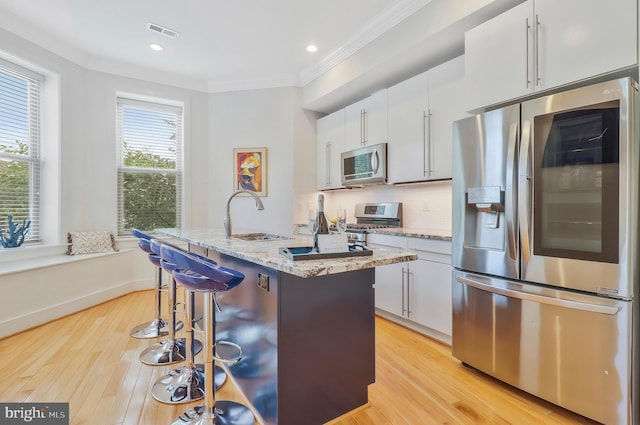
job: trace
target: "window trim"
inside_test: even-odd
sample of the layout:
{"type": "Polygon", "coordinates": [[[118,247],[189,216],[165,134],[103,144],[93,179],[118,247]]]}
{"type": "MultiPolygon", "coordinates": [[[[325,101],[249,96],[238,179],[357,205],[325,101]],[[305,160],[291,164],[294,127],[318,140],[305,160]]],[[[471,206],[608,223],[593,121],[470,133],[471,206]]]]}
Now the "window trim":
{"type": "Polygon", "coordinates": [[[142,174],[167,174],[176,176],[176,226],[181,226],[184,216],[183,212],[184,204],[184,128],[185,124],[184,120],[185,108],[183,103],[167,99],[154,98],[127,93],[117,92],[116,97],[116,165],[117,223],[116,227],[118,236],[126,236],[130,233],[121,227],[124,221],[124,200],[122,190],[123,177],[125,173],[142,174]],[[122,133],[122,106],[127,106],[165,113],[175,114],[177,118],[176,127],[176,165],[175,169],[157,168],[133,167],[124,165],[124,159],[122,133]]]}
{"type": "MultiPolygon", "coordinates": [[[[28,85],[27,94],[27,106],[28,138],[26,142],[29,146],[29,155],[25,156],[6,153],[0,151],[0,158],[12,161],[28,163],[28,186],[29,210],[28,214],[31,224],[24,240],[25,244],[39,243],[42,239],[41,225],[42,221],[42,199],[41,188],[42,156],[42,137],[43,127],[42,112],[43,108],[42,95],[46,78],[43,74],[0,57],[0,72],[26,81],[28,85]]],[[[4,221],[4,217],[0,220],[4,221]]]]}

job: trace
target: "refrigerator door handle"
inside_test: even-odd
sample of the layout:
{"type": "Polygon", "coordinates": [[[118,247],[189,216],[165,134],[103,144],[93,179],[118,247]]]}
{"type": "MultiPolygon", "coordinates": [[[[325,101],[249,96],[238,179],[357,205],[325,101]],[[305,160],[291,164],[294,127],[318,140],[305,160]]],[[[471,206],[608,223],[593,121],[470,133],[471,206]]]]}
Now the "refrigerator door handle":
{"type": "Polygon", "coordinates": [[[616,315],[620,309],[617,307],[592,304],[549,297],[497,287],[462,276],[456,276],[456,279],[459,283],[473,287],[477,289],[505,296],[510,298],[514,298],[544,304],[567,308],[584,311],[610,315],[616,315]]]}
{"type": "Polygon", "coordinates": [[[531,179],[529,167],[530,162],[531,128],[531,122],[527,120],[523,121],[521,149],[519,155],[519,164],[518,168],[519,172],[518,211],[520,219],[519,223],[522,257],[522,261],[528,261],[531,256],[529,228],[530,230],[530,181],[531,179]]]}
{"type": "Polygon", "coordinates": [[[507,196],[510,196],[509,201],[510,205],[507,205],[505,211],[506,223],[507,227],[508,251],[509,257],[513,260],[517,260],[516,236],[514,224],[516,222],[518,211],[516,207],[517,203],[517,192],[513,186],[515,180],[516,145],[518,134],[518,122],[511,123],[509,134],[507,160],[507,169],[506,190],[507,196]]]}

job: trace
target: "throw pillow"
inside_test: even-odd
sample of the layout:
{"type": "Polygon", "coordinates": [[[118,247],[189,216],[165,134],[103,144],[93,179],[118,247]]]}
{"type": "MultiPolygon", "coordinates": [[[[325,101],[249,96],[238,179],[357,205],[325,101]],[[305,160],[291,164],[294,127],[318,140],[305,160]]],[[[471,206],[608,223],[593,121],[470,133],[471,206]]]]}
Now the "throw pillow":
{"type": "Polygon", "coordinates": [[[89,232],[68,232],[68,246],[67,255],[76,255],[92,253],[96,253],[114,251],[118,251],[113,234],[109,231],[93,231],[89,232]]]}

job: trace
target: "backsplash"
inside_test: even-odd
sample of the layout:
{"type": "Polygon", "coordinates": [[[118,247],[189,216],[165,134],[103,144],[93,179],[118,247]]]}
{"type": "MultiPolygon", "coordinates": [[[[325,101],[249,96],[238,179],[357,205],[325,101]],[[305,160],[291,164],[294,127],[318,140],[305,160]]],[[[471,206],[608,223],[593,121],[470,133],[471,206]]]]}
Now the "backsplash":
{"type": "MultiPolygon", "coordinates": [[[[325,215],[329,218],[335,214],[335,209],[343,207],[347,209],[347,222],[354,222],[354,209],[356,203],[371,202],[403,202],[403,226],[407,227],[443,231],[451,233],[452,225],[452,215],[451,211],[452,199],[452,181],[437,181],[439,182],[420,183],[408,185],[379,185],[369,186],[359,189],[325,191],[325,215]]],[[[295,214],[296,223],[305,223],[307,219],[307,208],[316,209],[316,193],[297,203],[295,214]]]]}

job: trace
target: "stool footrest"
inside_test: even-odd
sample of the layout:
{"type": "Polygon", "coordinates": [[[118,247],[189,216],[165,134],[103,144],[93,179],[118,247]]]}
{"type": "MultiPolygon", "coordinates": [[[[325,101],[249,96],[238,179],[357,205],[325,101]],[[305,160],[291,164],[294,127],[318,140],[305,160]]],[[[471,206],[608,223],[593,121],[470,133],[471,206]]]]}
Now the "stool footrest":
{"type": "Polygon", "coordinates": [[[229,341],[220,340],[215,343],[213,349],[213,357],[214,359],[223,363],[230,364],[236,363],[242,359],[243,355],[242,349],[239,345],[229,341]]]}

